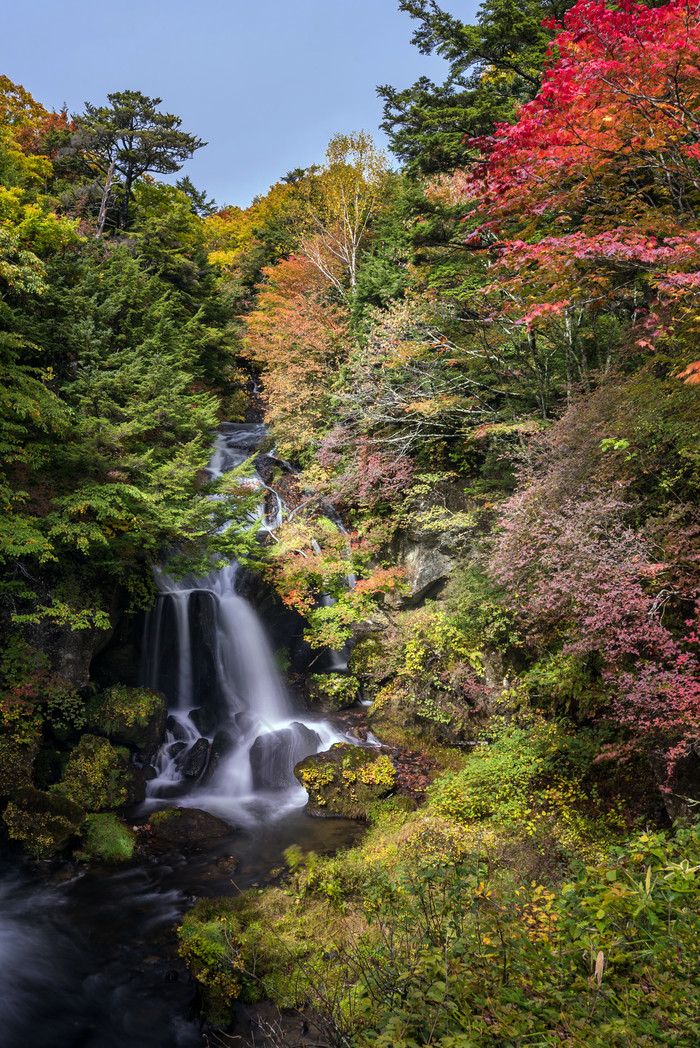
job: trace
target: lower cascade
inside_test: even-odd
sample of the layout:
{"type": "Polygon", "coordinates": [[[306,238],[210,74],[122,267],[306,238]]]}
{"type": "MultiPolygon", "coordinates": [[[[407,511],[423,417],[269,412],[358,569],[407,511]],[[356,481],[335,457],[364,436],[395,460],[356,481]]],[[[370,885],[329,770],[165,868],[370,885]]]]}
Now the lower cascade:
{"type": "MultiPolygon", "coordinates": [[[[262,623],[249,603],[236,591],[240,572],[238,565],[230,562],[202,579],[189,576],[178,582],[163,573],[156,574],[158,596],[146,619],[142,683],[166,694],[169,703],[167,738],[155,761],[156,776],[148,783],[147,797],[151,806],[176,800],[180,805],[206,809],[234,824],[246,823],[281,814],[304,803],[306,793],[294,778],[293,767],[310,754],[324,750],[342,737],[325,722],[296,715],[276,666],[262,623]]],[[[262,436],[260,425],[230,427],[217,440],[209,472],[215,475],[238,464],[262,436]]]]}

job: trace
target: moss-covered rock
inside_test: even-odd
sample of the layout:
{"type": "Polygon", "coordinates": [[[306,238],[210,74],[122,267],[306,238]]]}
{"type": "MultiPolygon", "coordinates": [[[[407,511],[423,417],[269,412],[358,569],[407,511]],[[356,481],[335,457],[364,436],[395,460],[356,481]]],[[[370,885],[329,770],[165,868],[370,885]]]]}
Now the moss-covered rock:
{"type": "Polygon", "coordinates": [[[0,797],[9,797],[20,787],[31,785],[34,762],[40,747],[42,737],[41,720],[32,713],[17,711],[14,716],[6,703],[5,714],[0,722],[0,797]]]}
{"type": "Polygon", "coordinates": [[[185,917],[182,925],[178,928],[179,952],[186,962],[197,983],[203,1011],[209,1021],[223,1026],[228,1024],[233,1016],[232,1008],[234,1000],[240,996],[241,990],[242,962],[239,955],[240,939],[234,934],[227,920],[231,904],[223,900],[201,899],[185,917]]]}
{"type": "Polygon", "coordinates": [[[18,841],[35,857],[45,857],[61,850],[70,838],[78,832],[86,817],[85,809],[67,797],[38,790],[30,786],[25,786],[17,790],[5,809],[2,816],[10,837],[18,841]]]}
{"type": "Polygon", "coordinates": [[[163,737],[167,715],[167,704],[164,695],[153,690],[115,685],[96,697],[89,703],[87,714],[89,727],[96,732],[109,738],[116,743],[141,750],[155,749],[163,737]]]}
{"type": "Polygon", "coordinates": [[[388,795],[394,788],[396,780],[396,771],[388,754],[374,749],[365,749],[341,743],[333,746],[328,751],[310,756],[295,767],[295,775],[309,794],[307,813],[318,816],[344,816],[350,818],[367,818],[369,806],[377,800],[388,795]]]}
{"type": "Polygon", "coordinates": [[[336,710],[348,708],[356,702],[360,688],[360,682],[355,676],[344,674],[331,673],[327,674],[315,674],[310,677],[307,684],[309,697],[311,701],[325,709],[336,710]]]}
{"type": "Polygon", "coordinates": [[[70,755],[61,781],[52,788],[52,792],[68,797],[88,811],[95,812],[119,807],[131,802],[133,795],[134,781],[128,761],[128,752],[116,750],[107,739],[85,734],[70,755]]]}
{"type": "Polygon", "coordinates": [[[427,688],[422,681],[420,687],[414,686],[403,679],[397,679],[382,687],[368,711],[368,724],[374,734],[383,742],[389,745],[416,748],[437,743],[444,746],[453,746],[475,739],[487,720],[486,709],[469,706],[455,693],[427,688]]]}
{"type": "Polygon", "coordinates": [[[232,830],[226,823],[205,811],[192,808],[163,809],[152,814],[149,821],[154,837],[172,846],[181,848],[190,844],[196,844],[200,841],[218,839],[231,836],[232,830]]]}
{"type": "Polygon", "coordinates": [[[137,835],[117,817],[111,813],[94,813],[88,815],[82,830],[82,843],[75,857],[86,861],[95,860],[110,864],[116,864],[130,860],[133,855],[137,835]]]}

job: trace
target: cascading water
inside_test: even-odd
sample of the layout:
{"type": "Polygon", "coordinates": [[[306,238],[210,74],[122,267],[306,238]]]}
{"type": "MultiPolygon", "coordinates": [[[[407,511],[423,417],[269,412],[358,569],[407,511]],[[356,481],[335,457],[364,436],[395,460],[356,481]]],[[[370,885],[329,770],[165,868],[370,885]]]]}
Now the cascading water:
{"type": "MultiPolygon", "coordinates": [[[[326,723],[296,716],[279,675],[262,624],[248,602],[237,592],[238,566],[232,562],[201,579],[189,577],[177,582],[162,572],[155,577],[159,595],[147,619],[144,641],[143,683],[166,693],[169,703],[168,738],[156,761],[156,775],[147,786],[150,803],[162,803],[176,796],[181,805],[204,808],[234,824],[246,823],[303,805],[305,793],[293,777],[294,764],[310,754],[326,748],[342,738],[326,723]]],[[[260,444],[266,432],[264,425],[229,425],[217,436],[209,469],[213,478],[241,464],[260,444]]],[[[279,502],[271,520],[261,508],[261,527],[271,529],[282,511],[279,502]]],[[[260,477],[254,476],[251,483],[266,488],[260,477]]]]}

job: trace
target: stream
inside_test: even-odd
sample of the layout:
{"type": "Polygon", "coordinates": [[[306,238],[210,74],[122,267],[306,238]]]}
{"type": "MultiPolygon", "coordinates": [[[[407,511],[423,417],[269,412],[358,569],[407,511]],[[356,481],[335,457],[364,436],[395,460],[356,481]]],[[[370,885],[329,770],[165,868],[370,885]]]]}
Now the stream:
{"type": "MultiPolygon", "coordinates": [[[[197,897],[233,894],[270,880],[283,864],[283,852],[292,844],[324,854],[352,844],[363,831],[357,824],[339,819],[315,820],[303,815],[306,794],[292,774],[296,762],[339,741],[357,742],[335,725],[295,709],[276,667],[264,627],[255,611],[237,591],[239,572],[236,564],[228,564],[203,579],[174,580],[162,573],[157,576],[158,596],[146,620],[143,645],[142,682],[166,693],[169,705],[167,737],[149,771],[146,803],[129,817],[141,824],[158,808],[186,807],[204,810],[224,821],[231,831],[215,840],[189,841],[180,849],[167,847],[116,869],[69,863],[33,864],[13,854],[0,857],[0,1045],[4,1048],[198,1048],[207,1042],[196,1014],[195,986],[176,950],[176,926],[197,897]]],[[[254,425],[224,426],[217,436],[209,469],[216,477],[251,455],[265,437],[264,426],[254,425]]],[[[280,506],[270,517],[261,510],[261,527],[274,528],[280,506]]],[[[265,484],[256,476],[250,483],[260,486],[262,503],[265,484]]]]}

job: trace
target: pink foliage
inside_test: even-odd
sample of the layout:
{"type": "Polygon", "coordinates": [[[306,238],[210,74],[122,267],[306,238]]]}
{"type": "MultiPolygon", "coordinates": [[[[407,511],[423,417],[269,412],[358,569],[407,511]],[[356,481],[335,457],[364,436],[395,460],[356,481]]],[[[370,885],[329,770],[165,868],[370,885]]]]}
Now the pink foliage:
{"type": "Polygon", "coordinates": [[[577,460],[572,461],[571,438],[586,417],[584,409],[575,409],[536,448],[528,486],[506,503],[489,567],[494,578],[511,592],[523,630],[535,649],[559,648],[597,666],[609,697],[606,715],[631,731],[646,746],[675,743],[674,756],[680,756],[700,733],[700,586],[697,569],[699,553],[697,520],[680,529],[672,518],[665,526],[652,520],[642,528],[634,523],[639,508],[624,493],[624,486],[599,470],[596,478],[584,442],[577,460]],[[693,610],[684,622],[678,616],[683,607],[693,610]]]}
{"type": "Polygon", "coordinates": [[[416,471],[411,457],[390,451],[377,450],[366,437],[353,434],[348,428],[337,427],[323,439],[317,457],[321,465],[342,470],[334,480],[334,487],[340,498],[370,506],[395,500],[410,484],[416,471]]]}

